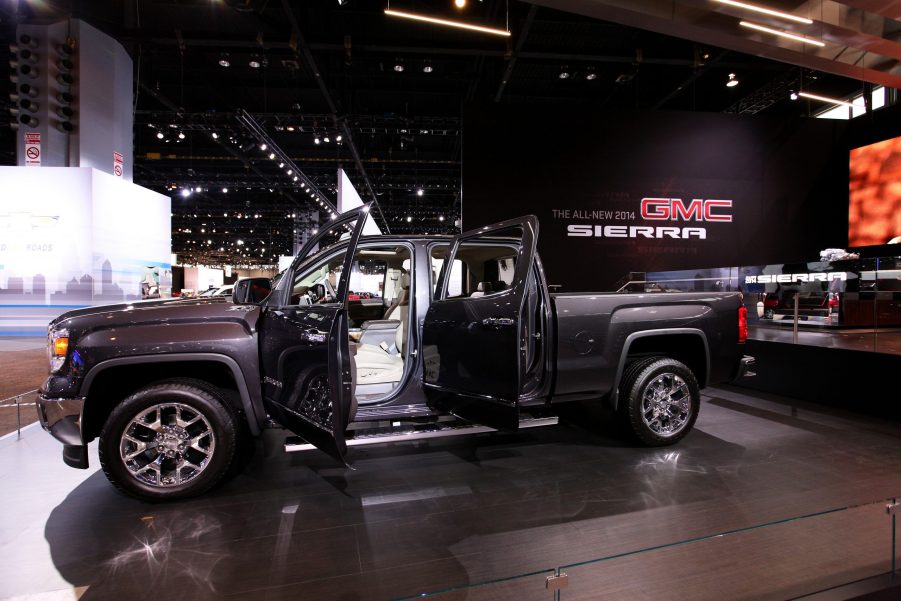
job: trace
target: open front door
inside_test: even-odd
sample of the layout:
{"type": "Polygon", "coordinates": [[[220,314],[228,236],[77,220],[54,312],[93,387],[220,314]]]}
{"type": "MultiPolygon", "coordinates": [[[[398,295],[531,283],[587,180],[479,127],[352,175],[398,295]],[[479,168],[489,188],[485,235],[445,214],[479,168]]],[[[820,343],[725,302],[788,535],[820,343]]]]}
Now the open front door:
{"type": "Polygon", "coordinates": [[[266,408],[273,419],[341,462],[346,452],[345,431],[350,418],[352,398],[351,360],[349,350],[347,300],[352,261],[369,209],[368,205],[344,214],[324,227],[306,244],[266,301],[258,326],[263,377],[263,395],[266,408]]]}
{"type": "Polygon", "coordinates": [[[534,260],[538,225],[535,216],[525,216],[463,233],[453,240],[441,270],[435,299],[431,304],[423,324],[424,385],[432,407],[441,411],[448,411],[465,419],[500,429],[516,430],[519,423],[519,401],[526,362],[526,332],[522,326],[523,308],[529,274],[534,260]]]}

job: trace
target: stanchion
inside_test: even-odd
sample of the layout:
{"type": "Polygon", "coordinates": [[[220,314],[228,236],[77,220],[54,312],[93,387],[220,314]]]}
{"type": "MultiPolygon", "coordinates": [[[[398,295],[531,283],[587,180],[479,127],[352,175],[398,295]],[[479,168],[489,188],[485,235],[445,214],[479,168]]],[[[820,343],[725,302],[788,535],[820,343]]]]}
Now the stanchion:
{"type": "Polygon", "coordinates": [[[798,344],[799,326],[799,295],[796,293],[794,296],[794,312],[793,335],[793,344],[798,344]]]}

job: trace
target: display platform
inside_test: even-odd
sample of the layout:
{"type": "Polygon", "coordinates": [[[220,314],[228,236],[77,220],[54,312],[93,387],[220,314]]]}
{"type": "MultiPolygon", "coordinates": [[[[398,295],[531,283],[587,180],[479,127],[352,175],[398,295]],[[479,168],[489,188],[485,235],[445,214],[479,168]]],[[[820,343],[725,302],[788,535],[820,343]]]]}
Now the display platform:
{"type": "Polygon", "coordinates": [[[901,371],[901,332],[896,330],[837,333],[831,332],[799,332],[799,344],[792,344],[792,333],[757,327],[747,342],[745,352],[756,357],[756,377],[742,380],[740,384],[742,388],[782,395],[823,405],[895,420],[901,420],[901,396],[897,376],[901,371]]]}
{"type": "Polygon", "coordinates": [[[570,583],[559,599],[780,599],[796,597],[885,573],[890,567],[891,519],[878,501],[901,491],[901,425],[735,388],[707,389],[696,429],[676,447],[641,448],[623,440],[596,409],[577,404],[564,414],[562,425],[515,434],[473,436],[353,449],[351,471],[316,452],[283,454],[283,432],[269,430],[241,474],[203,498],[168,504],[139,503],[116,492],[97,469],[96,443],[91,445],[91,470],[72,470],[59,461],[59,445],[35,425],[0,440],[0,482],[5,510],[0,515],[0,599],[323,599],[379,601],[456,588],[433,599],[550,599],[545,583],[547,568],[621,553],[622,557],[566,569],[570,583]],[[631,553],[696,538],[696,542],[631,553]]]}

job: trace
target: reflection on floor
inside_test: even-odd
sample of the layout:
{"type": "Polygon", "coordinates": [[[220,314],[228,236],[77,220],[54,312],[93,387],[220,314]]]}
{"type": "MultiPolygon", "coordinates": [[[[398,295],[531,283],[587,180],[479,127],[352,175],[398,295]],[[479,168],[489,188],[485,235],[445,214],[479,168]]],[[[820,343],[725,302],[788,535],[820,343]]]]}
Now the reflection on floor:
{"type": "MultiPolygon", "coordinates": [[[[807,329],[803,326],[799,326],[798,344],[822,347],[893,354],[901,354],[901,329],[894,328],[888,329],[859,329],[837,330],[807,329]]],[[[749,338],[762,341],[792,343],[793,339],[792,326],[771,326],[749,326],[749,338]]]]}
{"type": "MultiPolygon", "coordinates": [[[[57,598],[108,599],[326,599],[379,601],[535,571],[535,575],[435,597],[439,599],[550,599],[542,569],[885,498],[901,492],[901,426],[730,388],[708,389],[696,430],[676,447],[657,449],[638,448],[616,436],[609,425],[592,426],[598,411],[582,406],[570,408],[560,426],[504,435],[484,435],[352,449],[353,471],[340,467],[318,452],[283,454],[281,432],[269,431],[242,473],[206,497],[175,504],[145,504],[119,495],[97,470],[96,449],[92,449],[92,469],[85,472],[64,467],[58,444],[37,427],[0,440],[0,486],[4,508],[0,520],[0,598],[60,592],[57,598]]],[[[696,543],[568,569],[570,584],[560,599],[772,599],[792,597],[888,570],[890,522],[881,503],[696,543]]]]}

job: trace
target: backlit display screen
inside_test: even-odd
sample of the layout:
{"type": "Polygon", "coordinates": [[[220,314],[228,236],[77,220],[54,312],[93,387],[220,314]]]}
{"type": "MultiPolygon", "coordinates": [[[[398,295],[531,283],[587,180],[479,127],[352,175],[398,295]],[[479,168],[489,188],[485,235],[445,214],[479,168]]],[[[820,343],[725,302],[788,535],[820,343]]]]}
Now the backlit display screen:
{"type": "Polygon", "coordinates": [[[891,139],[850,150],[849,208],[849,246],[854,247],[886,244],[892,242],[901,244],[901,136],[891,139]]]}

